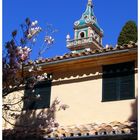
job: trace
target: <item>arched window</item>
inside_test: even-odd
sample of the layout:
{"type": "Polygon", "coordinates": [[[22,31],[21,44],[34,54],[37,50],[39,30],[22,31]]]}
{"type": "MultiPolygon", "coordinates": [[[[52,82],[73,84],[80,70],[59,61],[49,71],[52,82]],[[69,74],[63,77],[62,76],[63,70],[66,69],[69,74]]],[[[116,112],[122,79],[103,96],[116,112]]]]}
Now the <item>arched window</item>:
{"type": "Polygon", "coordinates": [[[81,32],[80,35],[81,38],[84,38],[85,36],[84,32],[81,32]]]}

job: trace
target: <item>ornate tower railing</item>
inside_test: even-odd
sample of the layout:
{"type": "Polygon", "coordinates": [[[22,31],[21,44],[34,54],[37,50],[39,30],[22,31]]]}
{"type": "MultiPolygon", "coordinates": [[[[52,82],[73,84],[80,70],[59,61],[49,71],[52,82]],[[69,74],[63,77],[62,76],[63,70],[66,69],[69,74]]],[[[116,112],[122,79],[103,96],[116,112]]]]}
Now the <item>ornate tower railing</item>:
{"type": "Polygon", "coordinates": [[[98,47],[99,49],[102,48],[101,42],[100,44],[96,39],[93,38],[95,37],[86,37],[88,38],[84,38],[69,40],[67,40],[67,48],[71,49],[72,48],[79,46],[81,47],[86,45],[88,49],[88,46],[93,46],[94,49],[94,46],[98,47]]]}

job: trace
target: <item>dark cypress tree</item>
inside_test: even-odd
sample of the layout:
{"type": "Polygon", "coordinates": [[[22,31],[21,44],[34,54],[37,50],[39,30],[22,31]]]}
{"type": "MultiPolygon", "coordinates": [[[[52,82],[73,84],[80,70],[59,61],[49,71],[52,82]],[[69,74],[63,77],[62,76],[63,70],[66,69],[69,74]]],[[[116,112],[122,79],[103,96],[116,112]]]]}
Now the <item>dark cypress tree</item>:
{"type": "Polygon", "coordinates": [[[135,22],[133,21],[128,21],[124,26],[122,29],[122,31],[121,31],[119,36],[118,39],[118,45],[121,45],[129,43],[129,41],[132,41],[137,42],[137,26],[135,22]]]}

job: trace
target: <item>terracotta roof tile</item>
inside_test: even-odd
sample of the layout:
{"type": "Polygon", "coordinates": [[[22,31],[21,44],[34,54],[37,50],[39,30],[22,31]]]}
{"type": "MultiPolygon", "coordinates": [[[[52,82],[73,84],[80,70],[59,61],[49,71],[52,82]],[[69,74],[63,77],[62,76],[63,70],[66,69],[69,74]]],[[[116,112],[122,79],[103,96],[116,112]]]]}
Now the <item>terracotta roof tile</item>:
{"type": "Polygon", "coordinates": [[[46,58],[46,62],[50,62],[50,58],[46,58]]]}
{"type": "Polygon", "coordinates": [[[127,134],[131,133],[131,130],[128,128],[124,128],[123,131],[127,134]]]}
{"type": "Polygon", "coordinates": [[[58,57],[54,57],[53,56],[52,61],[54,61],[58,60],[58,57]]]}
{"type": "Polygon", "coordinates": [[[69,54],[65,54],[63,57],[63,59],[67,59],[70,58],[69,54]]]}
{"type": "MultiPolygon", "coordinates": [[[[38,64],[41,63],[48,62],[57,61],[65,59],[69,59],[75,57],[79,57],[84,56],[97,54],[102,53],[110,52],[120,50],[122,50],[136,48],[138,45],[138,43],[135,43],[131,41],[130,40],[129,44],[124,44],[123,46],[117,45],[114,47],[110,46],[107,48],[92,50],[89,51],[85,50],[85,52],[81,52],[75,53],[72,52],[68,53],[63,54],[65,55],[60,56],[56,56],[52,58],[41,59],[35,60],[37,64],[38,62],[38,64]]],[[[33,64],[33,61],[29,60],[27,64],[28,65],[33,64]]]]}
{"type": "Polygon", "coordinates": [[[104,48],[103,47],[102,52],[105,52],[109,50],[108,48],[104,48]]]}
{"type": "Polygon", "coordinates": [[[123,123],[117,122],[116,121],[109,124],[96,124],[78,125],[80,126],[75,125],[64,127],[59,127],[54,131],[50,133],[48,133],[46,129],[41,130],[39,129],[17,129],[13,130],[7,129],[9,130],[3,130],[3,136],[8,137],[15,136],[16,138],[24,135],[24,137],[30,137],[28,136],[39,137],[44,137],[45,139],[50,138],[58,138],[73,137],[90,136],[97,136],[95,135],[102,136],[107,136],[114,135],[112,136],[119,135],[126,135],[128,134],[135,135],[137,131],[137,128],[134,126],[138,126],[136,124],[136,122],[125,122],[123,123]],[[129,125],[126,125],[127,124],[129,125]]]}

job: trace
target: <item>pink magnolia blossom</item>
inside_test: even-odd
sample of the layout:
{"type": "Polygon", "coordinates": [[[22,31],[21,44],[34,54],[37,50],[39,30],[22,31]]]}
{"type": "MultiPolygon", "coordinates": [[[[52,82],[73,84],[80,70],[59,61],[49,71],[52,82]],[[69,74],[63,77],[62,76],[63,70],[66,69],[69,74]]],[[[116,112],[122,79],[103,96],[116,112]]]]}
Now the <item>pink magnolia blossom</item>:
{"type": "Polygon", "coordinates": [[[54,40],[51,36],[45,36],[44,42],[50,45],[51,44],[53,44],[54,40]]]}

